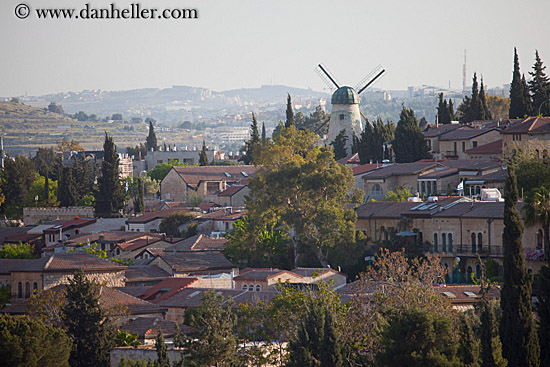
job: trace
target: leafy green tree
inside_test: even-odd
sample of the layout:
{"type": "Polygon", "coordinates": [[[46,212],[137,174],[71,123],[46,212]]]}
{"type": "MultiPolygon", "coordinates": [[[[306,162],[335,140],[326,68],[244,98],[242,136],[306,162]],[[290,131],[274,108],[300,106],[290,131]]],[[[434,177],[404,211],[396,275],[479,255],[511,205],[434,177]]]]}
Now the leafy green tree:
{"type": "Polygon", "coordinates": [[[117,333],[115,340],[115,344],[117,347],[132,346],[136,346],[140,345],[137,334],[134,334],[125,330],[118,330],[117,333]]]}
{"type": "Polygon", "coordinates": [[[356,213],[346,205],[352,201],[349,194],[353,189],[353,177],[350,169],[343,165],[335,164],[331,148],[316,148],[317,137],[313,134],[305,131],[299,131],[293,126],[281,130],[281,134],[275,140],[275,144],[259,152],[257,164],[265,166],[250,183],[250,200],[247,201],[248,215],[257,223],[272,223],[274,217],[280,220],[280,228],[286,232],[291,240],[295,256],[295,263],[310,264],[315,266],[319,263],[326,267],[328,251],[339,243],[354,242],[356,213]]]}
{"type": "Polygon", "coordinates": [[[178,229],[182,226],[196,218],[196,215],[186,211],[176,213],[172,214],[164,218],[159,225],[159,232],[164,233],[168,236],[180,237],[184,235],[185,230],[181,231],[178,229]]]}
{"type": "Polygon", "coordinates": [[[2,248],[0,248],[0,259],[32,259],[36,257],[34,253],[34,246],[28,243],[24,243],[24,244],[20,242],[19,244],[4,244],[2,248]]]}
{"type": "Polygon", "coordinates": [[[542,267],[539,273],[539,281],[540,287],[538,295],[538,302],[536,306],[536,310],[540,320],[538,332],[539,333],[540,349],[540,366],[550,366],[550,266],[547,265],[542,267]]]}
{"type": "Polygon", "coordinates": [[[95,197],[95,203],[96,215],[101,216],[120,216],[119,211],[124,207],[124,195],[122,185],[119,176],[119,160],[112,137],[105,133],[104,152],[104,158],[102,162],[101,175],[98,180],[99,189],[95,197]]]}
{"type": "Polygon", "coordinates": [[[28,192],[25,196],[23,200],[24,206],[29,207],[37,205],[40,206],[55,206],[57,201],[57,181],[46,180],[46,178],[37,174],[35,176],[35,180],[32,184],[28,192]],[[47,186],[48,194],[46,197],[44,192],[47,181],[47,186]],[[38,197],[38,200],[35,198],[38,197]]]}
{"type": "Polygon", "coordinates": [[[30,159],[20,155],[17,155],[14,160],[9,157],[5,159],[5,165],[2,171],[1,190],[5,197],[5,202],[0,208],[5,216],[22,218],[24,198],[28,194],[32,184],[36,178],[36,172],[34,163],[30,159]]]}
{"type": "Polygon", "coordinates": [[[476,338],[472,329],[471,321],[464,315],[460,315],[459,338],[458,355],[464,367],[480,367],[479,358],[479,354],[480,344],[478,339],[476,338]]]}
{"type": "Polygon", "coordinates": [[[10,303],[11,301],[11,287],[8,285],[3,285],[1,286],[0,287],[0,309],[4,308],[6,304],[10,303]]]}
{"type": "Polygon", "coordinates": [[[413,109],[408,109],[403,106],[395,133],[395,137],[393,141],[393,146],[395,154],[395,159],[396,163],[414,162],[421,159],[430,158],[429,149],[425,138],[418,125],[413,109]]]}
{"type": "Polygon", "coordinates": [[[142,159],[146,156],[147,152],[147,147],[145,144],[141,143],[140,144],[135,146],[136,147],[129,147],[131,146],[126,147],[126,153],[130,156],[134,156],[135,159],[141,158],[142,159]]]}
{"type": "Polygon", "coordinates": [[[88,367],[96,367],[109,366],[110,356],[110,351],[115,344],[116,331],[107,313],[99,303],[100,286],[96,283],[89,280],[83,271],[77,271],[70,280],[66,288],[66,303],[63,310],[67,334],[73,341],[74,346],[69,360],[71,366],[88,367]]]}
{"type": "Polygon", "coordinates": [[[76,183],[73,177],[72,170],[70,167],[64,167],[58,184],[58,188],[57,197],[60,203],[60,206],[66,207],[75,205],[78,198],[77,194],[76,183]]]}
{"type": "Polygon", "coordinates": [[[499,317],[496,312],[500,311],[497,301],[487,299],[488,287],[483,285],[482,284],[481,291],[482,297],[478,307],[481,323],[480,327],[481,357],[481,367],[506,367],[507,363],[505,359],[502,356],[502,345],[498,333],[499,317]]]}
{"type": "Polygon", "coordinates": [[[481,84],[480,88],[479,97],[481,108],[481,114],[482,120],[490,120],[492,119],[492,115],[490,110],[488,107],[487,97],[486,97],[484,84],[483,81],[483,77],[481,80],[481,84]]]}
{"type": "Polygon", "coordinates": [[[478,84],[476,72],[474,73],[471,96],[465,96],[462,103],[457,110],[460,116],[460,121],[467,123],[476,120],[484,120],[491,119],[491,114],[487,104],[483,81],[481,81],[481,89],[478,84]]]}
{"type": "Polygon", "coordinates": [[[262,144],[266,144],[267,142],[266,133],[265,122],[263,122],[262,125],[261,140],[262,144]]]}
{"type": "Polygon", "coordinates": [[[95,161],[89,161],[77,159],[72,167],[72,175],[75,181],[75,186],[77,198],[77,202],[81,198],[87,195],[93,195],[95,189],[95,185],[94,181],[99,173],[99,168],[95,161]]]}
{"type": "Polygon", "coordinates": [[[529,98],[525,98],[529,96],[525,79],[520,73],[519,59],[516,48],[514,48],[514,64],[512,81],[510,89],[510,101],[509,118],[511,119],[522,118],[530,115],[531,109],[531,104],[529,98]]]}
{"type": "Polygon", "coordinates": [[[346,143],[348,139],[345,129],[344,129],[336,136],[334,141],[329,144],[333,146],[334,155],[334,159],[337,160],[347,157],[346,143]]]}
{"type": "Polygon", "coordinates": [[[208,166],[209,164],[208,158],[207,155],[207,151],[204,139],[201,151],[199,154],[199,166],[208,166]]]}
{"type": "Polygon", "coordinates": [[[523,209],[525,216],[525,223],[530,226],[532,225],[539,224],[542,226],[544,234],[544,252],[549,255],[550,253],[550,190],[543,186],[539,188],[534,189],[527,194],[523,209]]]}
{"type": "Polygon", "coordinates": [[[409,189],[402,186],[399,186],[396,191],[397,192],[388,191],[385,195],[383,199],[383,201],[401,202],[408,201],[409,197],[413,196],[412,195],[409,189]]]}
{"type": "Polygon", "coordinates": [[[448,103],[443,97],[443,93],[439,93],[439,101],[437,109],[437,116],[439,124],[449,124],[455,119],[452,101],[450,98],[448,103]]]}
{"type": "Polygon", "coordinates": [[[197,333],[187,340],[187,346],[190,357],[190,364],[198,366],[232,366],[235,360],[236,344],[236,338],[233,330],[236,325],[236,314],[231,310],[234,303],[231,298],[225,301],[223,296],[218,294],[213,290],[209,290],[204,293],[201,306],[186,313],[186,324],[197,330],[197,333]]]}
{"type": "Polygon", "coordinates": [[[146,147],[147,151],[151,151],[151,150],[155,151],[158,150],[157,138],[155,133],[153,124],[154,120],[153,119],[149,119],[149,131],[148,135],[146,139],[146,147]]]}
{"type": "Polygon", "coordinates": [[[184,163],[171,159],[167,163],[163,163],[158,165],[153,169],[147,173],[147,176],[157,181],[157,182],[161,182],[164,178],[174,166],[186,166],[184,163]]]}
{"type": "Polygon", "coordinates": [[[457,340],[452,328],[452,320],[449,316],[433,313],[423,309],[409,309],[400,314],[396,314],[390,317],[382,332],[382,344],[386,348],[376,354],[376,365],[381,367],[388,366],[407,366],[411,367],[438,366],[456,366],[458,363],[456,355],[457,347],[457,340]]]}
{"type": "Polygon", "coordinates": [[[357,150],[361,164],[365,164],[371,162],[381,162],[385,159],[388,159],[392,157],[385,156],[384,143],[394,139],[395,129],[395,124],[389,122],[385,125],[379,117],[376,122],[373,124],[367,121],[364,131],[362,132],[359,141],[356,140],[357,150]]]}
{"type": "Polygon", "coordinates": [[[505,98],[498,96],[486,95],[487,105],[493,119],[508,119],[510,106],[510,98],[505,98]]]}
{"type": "Polygon", "coordinates": [[[535,62],[533,66],[533,71],[528,73],[532,76],[529,82],[529,88],[531,95],[534,112],[538,114],[540,109],[541,116],[550,116],[550,102],[547,101],[550,99],[550,80],[545,72],[546,66],[543,66],[543,63],[536,49],[535,56],[535,62]]]}
{"type": "Polygon", "coordinates": [[[39,321],[49,326],[64,329],[65,327],[63,309],[66,302],[65,289],[57,290],[50,289],[39,291],[31,295],[27,310],[27,314],[31,319],[39,321]]]}
{"type": "Polygon", "coordinates": [[[0,363],[2,366],[19,367],[65,367],[70,366],[68,362],[71,349],[71,341],[63,331],[59,329],[45,325],[40,322],[32,320],[24,316],[20,316],[0,315],[0,363]]]}
{"type": "Polygon", "coordinates": [[[302,121],[302,117],[298,118],[300,112],[295,116],[296,128],[306,130],[314,133],[320,136],[328,133],[328,122],[330,118],[330,114],[326,113],[321,106],[317,106],[315,111],[310,115],[305,117],[305,121],[302,121]]]}
{"type": "Polygon", "coordinates": [[[57,144],[56,148],[58,152],[63,152],[80,151],[84,151],[84,149],[80,144],[79,142],[72,139],[69,141],[65,138],[61,139],[63,140],[59,140],[55,143],[57,144]]]}
{"type": "Polygon", "coordinates": [[[504,225],[503,239],[504,255],[503,265],[504,269],[504,282],[501,294],[502,319],[500,329],[500,334],[503,346],[503,354],[510,366],[539,366],[539,357],[540,351],[532,313],[531,292],[531,278],[525,267],[525,257],[522,243],[523,223],[517,208],[518,192],[514,165],[509,165],[505,188],[504,225]]]}
{"type": "Polygon", "coordinates": [[[290,94],[287,94],[287,98],[286,115],[285,128],[289,128],[291,126],[295,125],[294,113],[293,111],[291,98],[290,94]]]}

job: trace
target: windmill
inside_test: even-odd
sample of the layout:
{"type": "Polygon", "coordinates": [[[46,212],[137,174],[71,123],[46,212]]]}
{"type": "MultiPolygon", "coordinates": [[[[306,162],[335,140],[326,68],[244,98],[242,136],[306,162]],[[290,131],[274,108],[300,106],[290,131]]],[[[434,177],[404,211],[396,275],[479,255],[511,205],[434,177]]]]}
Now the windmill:
{"type": "Polygon", "coordinates": [[[343,86],[335,79],[323,64],[319,64],[315,70],[333,93],[331,99],[332,109],[330,119],[318,129],[323,127],[326,123],[329,123],[328,138],[328,142],[333,142],[343,129],[347,137],[346,146],[347,153],[351,155],[351,148],[353,141],[353,136],[359,136],[363,130],[363,125],[360,117],[367,121],[366,117],[360,112],[359,105],[360,100],[359,95],[381,77],[385,70],[380,64],[360,81],[355,87],[343,86]]]}

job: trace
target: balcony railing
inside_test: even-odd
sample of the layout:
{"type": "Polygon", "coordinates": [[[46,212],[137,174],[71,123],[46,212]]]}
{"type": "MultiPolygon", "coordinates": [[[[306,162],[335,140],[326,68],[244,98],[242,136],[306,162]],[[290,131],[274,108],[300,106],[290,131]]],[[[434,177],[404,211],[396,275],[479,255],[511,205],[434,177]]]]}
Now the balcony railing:
{"type": "Polygon", "coordinates": [[[438,246],[438,252],[433,251],[433,245],[423,249],[427,252],[434,253],[441,253],[450,254],[454,256],[467,256],[475,255],[479,254],[481,256],[503,256],[503,248],[500,246],[491,246],[483,245],[480,249],[477,245],[474,250],[471,245],[465,244],[453,244],[450,251],[447,245],[444,252],[441,245],[438,246]]]}

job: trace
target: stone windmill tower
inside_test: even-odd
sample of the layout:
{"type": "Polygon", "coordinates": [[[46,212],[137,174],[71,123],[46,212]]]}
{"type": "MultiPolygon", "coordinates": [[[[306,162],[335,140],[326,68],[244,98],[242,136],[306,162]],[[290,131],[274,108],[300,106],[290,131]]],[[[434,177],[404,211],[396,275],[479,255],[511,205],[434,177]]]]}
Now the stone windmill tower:
{"type": "Polygon", "coordinates": [[[376,81],[385,71],[380,64],[356,85],[355,87],[343,86],[329,73],[327,68],[323,65],[319,64],[316,69],[317,72],[321,78],[333,92],[331,100],[332,108],[329,124],[327,143],[333,142],[343,129],[347,138],[346,145],[346,149],[349,156],[351,154],[353,141],[353,136],[359,137],[363,130],[362,118],[367,121],[364,115],[360,112],[359,105],[360,99],[359,95],[376,81]]]}

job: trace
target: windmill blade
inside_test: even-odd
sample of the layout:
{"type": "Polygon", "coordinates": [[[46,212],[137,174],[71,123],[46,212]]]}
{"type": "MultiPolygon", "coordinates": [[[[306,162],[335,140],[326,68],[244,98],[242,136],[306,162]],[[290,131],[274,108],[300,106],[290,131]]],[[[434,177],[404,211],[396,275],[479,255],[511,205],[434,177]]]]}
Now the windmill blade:
{"type": "Polygon", "coordinates": [[[326,121],[321,124],[321,126],[320,126],[314,131],[316,134],[325,126],[329,123],[330,119],[330,116],[326,121]]]}
{"type": "Polygon", "coordinates": [[[327,66],[321,65],[323,64],[318,64],[318,65],[315,69],[316,72],[329,88],[332,91],[339,88],[340,83],[332,76],[331,75],[326,67],[327,66]]]}
{"type": "Polygon", "coordinates": [[[385,69],[380,65],[376,67],[366,76],[356,85],[354,89],[356,90],[358,94],[362,93],[363,91],[371,85],[378,79],[380,78],[385,71],[385,69]]]}
{"type": "Polygon", "coordinates": [[[363,113],[363,112],[360,111],[360,115],[362,116],[366,123],[367,123],[372,127],[374,127],[363,113]]]}

